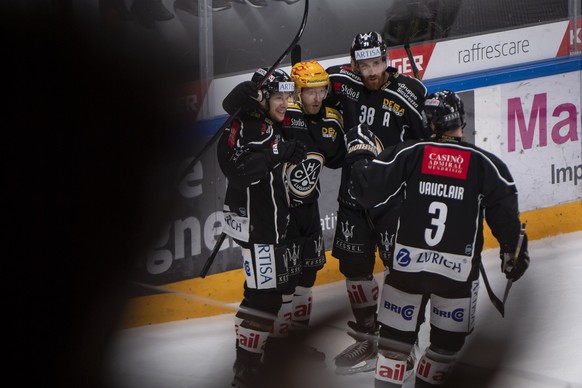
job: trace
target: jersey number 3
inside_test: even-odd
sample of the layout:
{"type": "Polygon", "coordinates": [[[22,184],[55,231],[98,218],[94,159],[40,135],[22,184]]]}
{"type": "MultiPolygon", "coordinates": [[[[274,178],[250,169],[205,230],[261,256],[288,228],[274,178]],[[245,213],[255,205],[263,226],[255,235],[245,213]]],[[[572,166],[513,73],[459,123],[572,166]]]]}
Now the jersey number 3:
{"type": "Polygon", "coordinates": [[[438,244],[442,239],[445,229],[445,224],[447,216],[448,210],[446,204],[441,202],[435,201],[430,204],[428,212],[436,217],[431,218],[431,225],[434,227],[426,228],[424,235],[426,243],[430,246],[434,246],[438,244]]]}

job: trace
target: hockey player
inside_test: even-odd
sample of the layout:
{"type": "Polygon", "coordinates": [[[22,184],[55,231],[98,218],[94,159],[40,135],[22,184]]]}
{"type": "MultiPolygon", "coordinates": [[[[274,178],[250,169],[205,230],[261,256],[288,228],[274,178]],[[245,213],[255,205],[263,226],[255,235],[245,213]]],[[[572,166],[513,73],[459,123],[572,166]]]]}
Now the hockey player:
{"type": "MultiPolygon", "coordinates": [[[[289,286],[283,295],[283,304],[278,321],[282,326],[276,324],[276,328],[282,330],[273,332],[275,336],[286,337],[285,328],[289,326],[291,339],[303,337],[310,321],[312,301],[312,288],[316,279],[316,273],[325,265],[325,249],[318,202],[320,191],[319,176],[324,167],[336,169],[343,165],[345,154],[343,119],[341,114],[335,109],[322,104],[328,92],[329,77],[324,68],[316,61],[297,62],[292,68],[291,75],[296,87],[298,99],[297,103],[290,104],[283,122],[283,131],[285,139],[295,139],[304,143],[307,148],[307,157],[299,164],[290,166],[287,172],[289,183],[289,193],[291,201],[290,220],[287,234],[289,273],[289,286]]],[[[325,356],[321,353],[320,358],[325,356]]]]}
{"type": "MultiPolygon", "coordinates": [[[[340,108],[343,114],[345,128],[351,128],[361,123],[367,125],[375,136],[375,141],[379,150],[407,139],[418,139],[430,137],[430,132],[425,126],[422,111],[427,92],[425,86],[417,79],[397,73],[397,69],[390,66],[386,46],[380,34],[376,32],[356,34],[351,47],[351,63],[327,68],[330,78],[330,93],[327,99],[331,105],[340,108]]],[[[400,201],[394,198],[381,209],[365,209],[348,193],[347,184],[350,174],[350,168],[343,168],[338,200],[339,204],[338,217],[333,246],[332,255],[339,260],[340,270],[345,277],[348,294],[355,322],[347,322],[353,332],[349,333],[357,342],[350,346],[335,358],[336,372],[343,374],[374,370],[377,352],[376,344],[368,338],[376,332],[375,322],[379,287],[373,276],[377,248],[385,266],[392,256],[396,216],[400,201]]]]}
{"type": "MultiPolygon", "coordinates": [[[[291,74],[297,93],[297,102],[290,104],[283,122],[283,135],[286,140],[295,139],[306,145],[307,156],[301,163],[288,166],[286,173],[289,181],[290,217],[286,240],[289,275],[288,287],[283,293],[283,302],[266,351],[268,354],[282,353],[285,357],[290,349],[299,349],[295,346],[288,346],[303,339],[310,320],[312,308],[312,288],[316,279],[316,273],[325,265],[325,253],[318,201],[320,190],[319,176],[324,166],[330,168],[339,168],[344,164],[345,148],[342,116],[337,110],[323,104],[329,88],[329,76],[323,67],[316,61],[305,61],[294,64],[291,74]]],[[[224,109],[230,114],[238,108],[245,110],[253,109],[260,97],[260,93],[252,83],[242,82],[229,95],[224,109]]],[[[299,350],[308,350],[310,357],[323,361],[325,355],[307,346],[302,346],[299,350]]]]}
{"type": "MultiPolygon", "coordinates": [[[[305,156],[305,146],[297,140],[283,141],[281,126],[288,104],[288,100],[294,90],[294,84],[287,73],[277,68],[260,87],[262,99],[253,110],[243,112],[226,128],[217,145],[217,154],[220,167],[228,181],[224,204],[224,233],[232,238],[241,246],[245,278],[243,299],[235,319],[237,342],[233,387],[255,386],[260,377],[264,348],[282,302],[282,291],[287,288],[288,275],[283,242],[285,237],[289,216],[289,201],[285,172],[289,164],[299,164],[305,156]]],[[[251,82],[257,85],[267,72],[263,67],[254,73],[251,82]]]]}
{"type": "Polygon", "coordinates": [[[426,101],[425,112],[434,135],[430,140],[405,142],[387,149],[374,159],[377,152],[372,133],[362,124],[347,132],[348,148],[346,163],[353,165],[349,190],[361,205],[367,208],[376,206],[401,190],[405,193],[398,221],[394,257],[389,263],[389,272],[385,278],[378,315],[379,329],[379,354],[375,374],[375,387],[397,387],[402,385],[407,358],[417,338],[426,305],[430,300],[430,345],[419,361],[416,373],[416,387],[427,387],[444,384],[454,365],[455,360],[474,324],[479,282],[479,268],[483,243],[483,223],[485,219],[500,246],[501,267],[507,278],[513,281],[519,280],[530,264],[525,231],[520,235],[520,225],[517,190],[508,168],[498,157],[463,140],[462,131],[466,123],[463,103],[455,92],[446,90],[429,95],[426,101]]]}

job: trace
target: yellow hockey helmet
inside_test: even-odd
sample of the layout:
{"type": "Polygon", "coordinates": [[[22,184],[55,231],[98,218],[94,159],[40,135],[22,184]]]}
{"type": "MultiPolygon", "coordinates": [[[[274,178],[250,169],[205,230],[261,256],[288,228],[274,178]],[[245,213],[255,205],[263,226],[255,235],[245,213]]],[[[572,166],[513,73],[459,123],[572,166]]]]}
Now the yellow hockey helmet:
{"type": "Polygon", "coordinates": [[[329,83],[329,76],[323,67],[316,61],[310,61],[298,62],[292,67],[291,76],[296,85],[296,90],[300,93],[302,88],[315,87],[328,87],[329,83]]]}

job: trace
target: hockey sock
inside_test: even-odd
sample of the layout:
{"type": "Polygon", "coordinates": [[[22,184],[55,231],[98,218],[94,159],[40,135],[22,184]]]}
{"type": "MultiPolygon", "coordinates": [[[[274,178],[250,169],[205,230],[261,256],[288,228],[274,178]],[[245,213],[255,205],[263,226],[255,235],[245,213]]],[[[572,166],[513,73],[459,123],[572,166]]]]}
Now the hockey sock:
{"type": "Polygon", "coordinates": [[[426,386],[426,387],[442,385],[446,382],[452,371],[458,353],[428,347],[419,361],[416,372],[416,376],[417,386],[426,386]]]}
{"type": "Polygon", "coordinates": [[[292,307],[293,312],[292,319],[294,324],[292,327],[292,331],[305,331],[308,327],[311,315],[312,307],[312,287],[307,287],[297,286],[295,292],[293,296],[292,307]]]}
{"type": "Polygon", "coordinates": [[[346,279],[346,285],[353,313],[358,325],[368,327],[373,327],[375,324],[375,317],[379,292],[379,287],[374,277],[370,276],[369,278],[364,278],[346,279]]]}

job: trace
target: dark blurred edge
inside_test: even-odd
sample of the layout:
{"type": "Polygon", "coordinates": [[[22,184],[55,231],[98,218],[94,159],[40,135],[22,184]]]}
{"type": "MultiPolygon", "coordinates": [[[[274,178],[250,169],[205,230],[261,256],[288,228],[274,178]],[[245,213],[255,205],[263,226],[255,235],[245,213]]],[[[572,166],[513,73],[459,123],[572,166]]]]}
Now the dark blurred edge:
{"type": "Polygon", "coordinates": [[[183,69],[177,69],[170,54],[160,51],[153,57],[147,44],[131,49],[119,47],[106,25],[94,35],[73,16],[73,2],[59,0],[2,2],[4,79],[2,88],[5,104],[2,147],[8,196],[4,219],[8,250],[4,254],[3,308],[7,341],[5,370],[28,371],[13,377],[28,386],[107,387],[102,373],[110,342],[120,320],[127,300],[130,278],[135,264],[132,260],[140,256],[170,212],[164,199],[172,178],[176,150],[172,129],[179,128],[181,118],[174,111],[175,89],[183,69]],[[167,170],[151,174],[161,165],[168,165],[167,170]]]}

